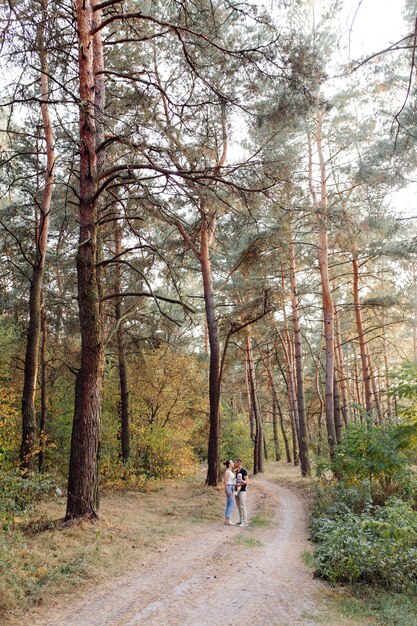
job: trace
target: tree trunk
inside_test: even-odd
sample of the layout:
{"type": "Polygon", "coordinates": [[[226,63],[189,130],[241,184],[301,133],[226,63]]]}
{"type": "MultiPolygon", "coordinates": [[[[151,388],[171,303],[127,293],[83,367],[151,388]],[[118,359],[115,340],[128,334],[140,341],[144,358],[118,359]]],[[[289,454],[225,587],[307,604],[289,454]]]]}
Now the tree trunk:
{"type": "Polygon", "coordinates": [[[355,385],[354,387],[356,395],[356,404],[357,408],[356,409],[359,415],[359,419],[362,423],[363,419],[363,413],[362,408],[363,404],[361,396],[361,389],[359,379],[359,372],[358,363],[356,357],[356,352],[355,350],[354,359],[354,381],[355,385]]]}
{"type": "Polygon", "coordinates": [[[247,357],[247,350],[245,350],[245,378],[247,397],[248,411],[249,415],[250,435],[251,441],[255,441],[255,429],[254,414],[251,399],[251,395],[249,379],[249,365],[247,357]]]}
{"type": "Polygon", "coordinates": [[[335,309],[335,329],[337,346],[336,347],[336,357],[337,369],[339,373],[339,381],[342,393],[342,413],[345,426],[347,426],[350,420],[349,397],[349,390],[345,367],[340,326],[339,314],[335,309]]]}
{"type": "Polygon", "coordinates": [[[385,320],[383,320],[384,331],[383,340],[384,370],[385,368],[385,389],[387,400],[387,415],[389,418],[393,416],[393,408],[392,397],[389,391],[390,389],[389,367],[388,362],[388,344],[385,331],[385,320]]]}
{"type": "Polygon", "coordinates": [[[47,408],[46,403],[47,367],[47,359],[46,355],[47,341],[46,311],[44,302],[43,301],[41,315],[41,332],[42,336],[41,345],[41,403],[40,422],[39,445],[39,449],[38,466],[39,472],[42,472],[44,460],[45,439],[46,417],[47,408]]]}
{"type": "MultiPolygon", "coordinates": [[[[292,442],[293,454],[293,460],[294,466],[298,466],[299,463],[298,458],[298,448],[297,446],[298,440],[295,423],[295,419],[294,415],[292,394],[290,388],[290,384],[285,373],[282,365],[279,360],[277,355],[277,360],[279,368],[287,390],[287,397],[291,429],[292,442]]],[[[282,344],[283,340],[282,337],[278,330],[278,334],[282,344]]],[[[284,350],[285,353],[285,347],[284,350]]]]}
{"type": "Polygon", "coordinates": [[[416,363],[417,361],[417,279],[415,266],[413,266],[413,325],[413,358],[416,363]]]}
{"type": "Polygon", "coordinates": [[[254,450],[254,466],[253,473],[255,474],[264,472],[263,459],[263,430],[262,419],[257,394],[257,390],[252,349],[252,342],[249,328],[248,326],[245,339],[248,367],[248,379],[249,383],[251,404],[253,408],[255,427],[254,450]]]}
{"type": "MultiPolygon", "coordinates": [[[[118,361],[119,382],[120,394],[120,416],[121,438],[121,457],[124,464],[128,461],[130,453],[129,413],[129,397],[125,358],[125,350],[123,330],[123,317],[122,302],[121,298],[116,298],[115,311],[116,334],[118,361]]],[[[120,223],[116,220],[113,223],[115,247],[115,256],[117,260],[122,252],[122,233],[120,223]]],[[[121,267],[119,262],[116,262],[115,293],[122,293],[121,276],[121,267]]]]}
{"type": "Polygon", "coordinates": [[[52,125],[49,113],[49,97],[48,58],[45,46],[44,35],[47,19],[47,0],[42,1],[42,20],[38,27],[37,38],[41,69],[41,110],[43,130],[46,147],[46,160],[45,183],[41,201],[38,227],[35,238],[36,249],[34,262],[32,268],[32,274],[29,297],[29,318],[24,369],[24,378],[22,396],[22,435],[20,451],[20,465],[23,470],[33,471],[35,459],[36,435],[36,419],[35,400],[38,366],[41,320],[41,309],[45,262],[48,238],[50,209],[54,179],[55,151],[55,145],[52,125]]]}
{"type": "Polygon", "coordinates": [[[276,389],[273,377],[271,364],[270,359],[270,355],[268,351],[266,355],[261,349],[260,354],[266,370],[267,372],[269,388],[270,388],[272,400],[272,418],[273,430],[274,444],[275,460],[278,462],[281,458],[279,442],[278,431],[278,398],[276,389]]]}
{"type": "Polygon", "coordinates": [[[333,393],[334,401],[334,417],[336,433],[336,438],[337,444],[341,444],[342,430],[342,423],[341,414],[340,399],[337,382],[335,375],[334,380],[334,395],[333,393]]]}
{"type": "Polygon", "coordinates": [[[98,499],[98,467],[102,382],[104,363],[104,355],[100,314],[100,298],[96,265],[97,259],[98,212],[96,199],[97,161],[95,92],[92,26],[93,22],[93,9],[89,0],[76,0],[76,15],[79,43],[79,59],[80,113],[80,183],[79,216],[80,224],[77,266],[79,317],[81,338],[81,363],[76,382],[74,416],[70,454],[66,519],[83,518],[93,519],[97,517],[98,499]]]}
{"type": "Polygon", "coordinates": [[[286,331],[287,337],[286,343],[280,332],[278,333],[283,349],[284,356],[286,363],[287,374],[286,378],[288,398],[291,422],[291,426],[293,445],[293,453],[294,465],[298,467],[299,461],[298,451],[300,435],[299,436],[298,415],[298,408],[296,387],[292,364],[291,356],[289,350],[289,336],[288,331],[286,331]]]}
{"type": "Polygon", "coordinates": [[[272,394],[272,414],[273,430],[274,446],[275,460],[276,462],[280,461],[281,457],[279,440],[278,433],[278,411],[277,402],[274,393],[271,388],[272,394]]]}
{"type": "MultiPolygon", "coordinates": [[[[317,397],[319,401],[318,429],[318,443],[317,450],[319,455],[321,455],[323,451],[322,449],[323,439],[323,417],[325,410],[325,406],[322,393],[320,375],[320,356],[315,364],[315,385],[317,397]]],[[[320,341],[320,346],[319,355],[321,352],[322,346],[320,341]]]]}
{"type": "Polygon", "coordinates": [[[301,473],[303,477],[310,475],[311,471],[309,457],[309,441],[305,408],[304,389],[304,378],[303,355],[301,330],[298,299],[296,283],[295,247],[293,240],[290,244],[290,273],[292,316],[294,337],[295,355],[295,363],[297,387],[297,401],[299,432],[299,449],[301,473]]]}
{"type": "MultiPolygon", "coordinates": [[[[208,232],[209,225],[202,210],[201,240],[200,261],[203,281],[205,308],[210,349],[209,380],[210,424],[209,431],[208,454],[208,463],[207,484],[211,486],[217,486],[219,477],[219,448],[220,430],[219,407],[220,400],[219,379],[220,357],[220,348],[217,322],[215,318],[215,310],[211,263],[209,254],[210,236],[208,232]]],[[[209,226],[213,229],[213,224],[209,226]]]]}
{"type": "MultiPolygon", "coordinates": [[[[334,418],[334,399],[333,395],[334,389],[334,308],[331,294],[328,262],[327,201],[327,180],[322,141],[323,137],[322,121],[324,115],[320,112],[318,116],[316,142],[320,166],[320,201],[315,203],[319,235],[318,258],[321,280],[323,317],[326,359],[325,368],[325,406],[326,424],[329,450],[331,458],[335,455],[336,432],[334,418]]],[[[309,175],[310,187],[313,191],[312,157],[310,148],[309,153],[309,175]]],[[[317,195],[312,191],[313,200],[317,195]]]]}
{"type": "Polygon", "coordinates": [[[369,353],[369,347],[367,351],[367,356],[369,364],[369,368],[371,384],[374,398],[374,402],[376,411],[377,418],[379,423],[383,423],[383,418],[380,401],[379,395],[379,391],[377,383],[376,374],[372,366],[372,360],[369,353]]]}
{"type": "Polygon", "coordinates": [[[359,292],[359,267],[356,249],[353,245],[351,252],[352,252],[353,280],[353,295],[355,316],[357,328],[362,368],[362,374],[365,397],[365,405],[366,411],[369,416],[372,410],[371,393],[371,387],[369,365],[364,334],[360,305],[359,292]]]}
{"type": "Polygon", "coordinates": [[[279,416],[280,422],[281,432],[283,437],[286,454],[286,458],[288,463],[292,463],[291,453],[290,448],[288,437],[285,428],[284,420],[282,411],[281,406],[279,402],[276,397],[276,404],[279,416]]]}

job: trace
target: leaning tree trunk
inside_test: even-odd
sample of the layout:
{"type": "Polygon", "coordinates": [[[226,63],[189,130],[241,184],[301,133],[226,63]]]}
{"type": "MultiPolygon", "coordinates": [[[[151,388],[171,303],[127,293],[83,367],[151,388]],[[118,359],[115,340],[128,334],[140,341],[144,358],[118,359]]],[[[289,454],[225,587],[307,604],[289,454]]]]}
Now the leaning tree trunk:
{"type": "Polygon", "coordinates": [[[76,14],[79,42],[79,81],[81,106],[79,124],[80,134],[79,211],[80,228],[77,261],[78,296],[81,341],[81,363],[76,382],[74,416],[69,467],[68,492],[66,519],[83,518],[93,519],[97,517],[98,499],[98,463],[101,403],[104,354],[101,329],[99,288],[96,269],[97,257],[98,212],[96,197],[97,162],[95,93],[93,49],[95,49],[91,32],[93,21],[93,7],[89,0],[76,0],[76,14]]]}
{"type": "Polygon", "coordinates": [[[22,435],[20,451],[20,465],[23,470],[32,471],[34,467],[36,442],[36,422],[35,399],[38,367],[41,320],[41,310],[45,263],[48,238],[49,220],[54,178],[55,152],[55,145],[52,125],[49,113],[49,79],[48,58],[44,38],[47,16],[47,0],[42,0],[42,20],[38,27],[38,45],[41,69],[40,81],[41,85],[41,110],[43,130],[46,148],[46,160],[45,183],[41,201],[39,220],[35,240],[36,248],[33,266],[29,297],[29,318],[24,369],[24,378],[22,396],[22,435]]]}

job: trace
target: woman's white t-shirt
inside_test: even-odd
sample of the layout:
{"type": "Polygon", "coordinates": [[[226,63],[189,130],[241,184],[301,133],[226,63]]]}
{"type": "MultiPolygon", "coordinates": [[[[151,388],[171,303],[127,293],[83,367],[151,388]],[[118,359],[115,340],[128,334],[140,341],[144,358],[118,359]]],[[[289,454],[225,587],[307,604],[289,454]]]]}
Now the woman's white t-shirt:
{"type": "Polygon", "coordinates": [[[236,481],[235,475],[233,471],[229,470],[226,470],[226,477],[227,485],[234,485],[236,481]]]}

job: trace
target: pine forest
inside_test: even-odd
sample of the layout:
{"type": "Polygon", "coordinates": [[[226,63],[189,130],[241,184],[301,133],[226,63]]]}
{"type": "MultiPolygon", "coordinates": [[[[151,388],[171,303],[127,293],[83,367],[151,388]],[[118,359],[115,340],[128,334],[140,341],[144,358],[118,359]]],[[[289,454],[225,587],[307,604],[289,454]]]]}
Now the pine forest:
{"type": "Polygon", "coordinates": [[[417,26],[415,1],[349,0],[1,0],[0,15],[0,624],[117,624],[182,624],[215,626],[236,620],[242,624],[417,625],[417,26]],[[139,571],[143,585],[158,585],[144,563],[151,559],[170,580],[181,573],[187,551],[210,568],[194,604],[172,607],[178,588],[154,604],[129,605],[129,613],[65,614],[93,584],[139,571]],[[203,543],[222,542],[226,566],[228,545],[262,565],[277,585],[288,584],[292,594],[280,600],[273,586],[263,606],[249,578],[246,614],[222,607],[211,584],[211,555],[188,548],[162,561],[158,552],[171,535],[191,542],[197,533],[203,543]],[[223,520],[226,462],[239,458],[248,471],[249,528],[214,530],[223,520]],[[299,552],[286,554],[281,534],[286,497],[293,530],[300,514],[300,536],[291,540],[299,552]],[[309,604],[324,587],[330,586],[331,608],[309,604]],[[282,550],[282,568],[269,561],[282,550]]]}

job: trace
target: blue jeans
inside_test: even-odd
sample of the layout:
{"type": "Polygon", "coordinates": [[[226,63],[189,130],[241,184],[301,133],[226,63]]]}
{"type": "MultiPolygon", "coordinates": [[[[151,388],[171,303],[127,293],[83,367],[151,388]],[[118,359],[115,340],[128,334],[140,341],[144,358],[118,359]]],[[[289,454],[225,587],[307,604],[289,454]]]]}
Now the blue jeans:
{"type": "Polygon", "coordinates": [[[225,517],[230,519],[232,515],[234,507],[235,502],[235,498],[233,492],[233,485],[228,485],[227,488],[226,504],[225,513],[225,517]]]}

